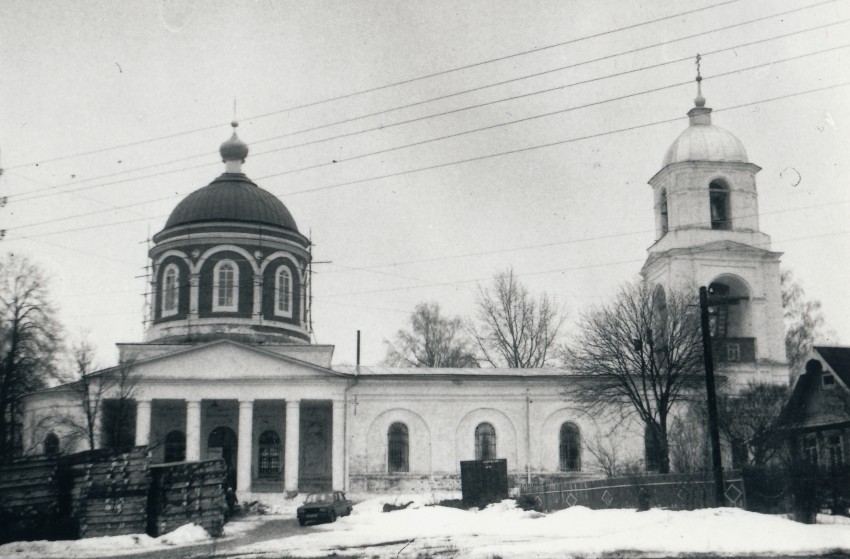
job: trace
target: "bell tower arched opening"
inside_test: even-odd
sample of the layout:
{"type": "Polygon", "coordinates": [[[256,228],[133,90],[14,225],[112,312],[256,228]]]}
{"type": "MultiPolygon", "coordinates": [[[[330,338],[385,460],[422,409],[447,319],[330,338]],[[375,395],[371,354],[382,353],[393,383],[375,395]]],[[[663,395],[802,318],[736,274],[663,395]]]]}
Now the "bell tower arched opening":
{"type": "Polygon", "coordinates": [[[732,217],[730,211],[730,190],[728,184],[721,179],[715,179],[710,182],[709,187],[709,196],[711,223],[711,228],[725,230],[731,229],[732,217]]]}

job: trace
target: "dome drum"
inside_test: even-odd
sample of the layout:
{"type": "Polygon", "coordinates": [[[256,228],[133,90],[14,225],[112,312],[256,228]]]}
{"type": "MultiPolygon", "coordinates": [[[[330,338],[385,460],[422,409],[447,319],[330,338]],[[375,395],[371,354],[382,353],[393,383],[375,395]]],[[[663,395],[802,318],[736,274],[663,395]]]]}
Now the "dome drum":
{"type": "Polygon", "coordinates": [[[147,343],[188,343],[225,337],[253,343],[308,343],[311,339],[307,304],[308,268],[311,258],[309,240],[299,233],[292,215],[277,197],[259,187],[243,174],[240,165],[249,150],[234,134],[220,149],[227,171],[206,186],[190,194],[175,207],[163,230],[154,236],[155,246],[149,251],[153,267],[151,323],[146,335],[147,343]]]}

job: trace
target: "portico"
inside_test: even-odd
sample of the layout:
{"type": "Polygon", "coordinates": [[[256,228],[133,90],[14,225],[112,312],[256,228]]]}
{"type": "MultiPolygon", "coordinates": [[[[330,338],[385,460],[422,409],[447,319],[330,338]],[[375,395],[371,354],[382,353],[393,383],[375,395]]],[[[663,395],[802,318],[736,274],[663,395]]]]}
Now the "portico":
{"type": "Polygon", "coordinates": [[[224,340],[191,347],[189,356],[180,352],[140,360],[133,366],[137,384],[134,395],[136,401],[135,444],[150,446],[154,461],[161,462],[223,458],[231,472],[230,481],[240,493],[260,490],[292,492],[310,490],[344,490],[345,410],[348,379],[322,366],[263,349],[224,340]],[[226,378],[237,364],[241,379],[237,384],[226,378]],[[201,371],[188,363],[205,363],[201,371]],[[174,399],[175,394],[189,395],[182,399],[174,399]]]}

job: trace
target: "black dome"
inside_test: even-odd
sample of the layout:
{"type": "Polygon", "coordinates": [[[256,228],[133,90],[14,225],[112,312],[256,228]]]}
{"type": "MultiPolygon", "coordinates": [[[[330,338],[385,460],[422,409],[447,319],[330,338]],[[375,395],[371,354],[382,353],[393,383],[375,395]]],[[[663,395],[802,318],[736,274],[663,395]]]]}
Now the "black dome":
{"type": "Polygon", "coordinates": [[[189,195],[176,206],[165,225],[165,229],[193,223],[216,221],[235,221],[267,224],[285,228],[297,232],[297,226],[291,214],[282,202],[271,193],[259,187],[241,173],[224,173],[207,186],[200,189],[189,195]]]}

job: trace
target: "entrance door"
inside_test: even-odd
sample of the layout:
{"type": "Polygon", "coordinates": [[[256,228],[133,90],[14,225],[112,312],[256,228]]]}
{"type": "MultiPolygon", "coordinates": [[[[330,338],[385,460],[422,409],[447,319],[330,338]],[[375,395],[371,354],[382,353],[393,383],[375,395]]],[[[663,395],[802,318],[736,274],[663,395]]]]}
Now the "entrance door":
{"type": "Polygon", "coordinates": [[[220,458],[224,460],[227,470],[227,485],[237,490],[236,483],[237,450],[238,442],[236,434],[231,428],[224,426],[219,426],[210,433],[207,446],[208,450],[208,458],[220,458]]]}

